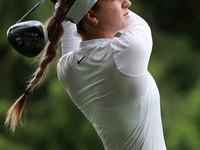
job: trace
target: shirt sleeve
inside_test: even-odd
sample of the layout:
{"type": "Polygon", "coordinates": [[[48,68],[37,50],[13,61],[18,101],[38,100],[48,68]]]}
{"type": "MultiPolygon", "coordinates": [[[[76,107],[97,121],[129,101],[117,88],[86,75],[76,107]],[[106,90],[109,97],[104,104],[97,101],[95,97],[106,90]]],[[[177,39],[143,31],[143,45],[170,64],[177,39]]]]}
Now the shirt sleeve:
{"type": "Polygon", "coordinates": [[[114,45],[113,43],[114,51],[114,58],[116,66],[120,72],[124,74],[125,75],[132,77],[138,77],[143,75],[147,73],[148,64],[150,56],[152,49],[152,39],[151,30],[149,26],[146,21],[136,14],[131,11],[129,11],[130,17],[130,23],[128,27],[120,32],[122,33],[120,37],[114,39],[114,45]]]}
{"type": "Polygon", "coordinates": [[[74,24],[69,21],[66,22],[65,20],[62,24],[64,29],[64,34],[61,40],[62,55],[64,55],[69,52],[72,51],[76,50],[78,48],[81,41],[81,37],[78,35],[77,31],[76,24],[74,24]]]}

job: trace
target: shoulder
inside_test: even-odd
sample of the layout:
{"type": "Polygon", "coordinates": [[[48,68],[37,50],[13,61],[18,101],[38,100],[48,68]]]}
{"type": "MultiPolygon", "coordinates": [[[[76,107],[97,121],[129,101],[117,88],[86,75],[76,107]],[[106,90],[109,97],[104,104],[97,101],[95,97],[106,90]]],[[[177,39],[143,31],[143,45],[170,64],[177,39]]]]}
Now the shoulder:
{"type": "Polygon", "coordinates": [[[67,64],[73,61],[73,59],[74,51],[71,51],[62,56],[59,60],[58,65],[63,64],[67,64]]]}
{"type": "Polygon", "coordinates": [[[69,52],[62,56],[59,60],[57,66],[57,70],[58,76],[60,74],[64,74],[66,68],[67,68],[71,65],[72,65],[74,57],[74,51],[70,51],[72,52],[69,52]]]}
{"type": "Polygon", "coordinates": [[[125,75],[132,77],[135,77],[140,76],[146,73],[147,69],[148,62],[152,48],[152,44],[148,42],[145,41],[144,38],[140,38],[139,36],[133,36],[133,33],[127,32],[126,32],[119,37],[114,39],[114,46],[113,50],[114,54],[114,61],[118,70],[125,75]]]}

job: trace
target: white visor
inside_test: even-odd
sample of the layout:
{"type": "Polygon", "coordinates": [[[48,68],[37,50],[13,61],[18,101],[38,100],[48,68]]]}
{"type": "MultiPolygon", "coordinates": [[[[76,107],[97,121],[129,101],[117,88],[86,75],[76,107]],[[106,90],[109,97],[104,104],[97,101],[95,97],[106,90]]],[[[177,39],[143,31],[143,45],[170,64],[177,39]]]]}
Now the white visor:
{"type": "Polygon", "coordinates": [[[71,7],[66,15],[67,19],[74,23],[78,24],[86,14],[94,5],[98,0],[76,0],[71,7]]]}

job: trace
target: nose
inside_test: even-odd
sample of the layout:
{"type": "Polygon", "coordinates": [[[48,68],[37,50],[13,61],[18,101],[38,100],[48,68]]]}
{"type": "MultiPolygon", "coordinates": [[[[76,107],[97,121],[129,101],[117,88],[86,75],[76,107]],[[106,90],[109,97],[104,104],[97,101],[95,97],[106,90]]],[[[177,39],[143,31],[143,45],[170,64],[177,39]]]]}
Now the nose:
{"type": "Polygon", "coordinates": [[[122,4],[122,8],[128,8],[132,5],[131,4],[130,0],[124,0],[122,4]]]}

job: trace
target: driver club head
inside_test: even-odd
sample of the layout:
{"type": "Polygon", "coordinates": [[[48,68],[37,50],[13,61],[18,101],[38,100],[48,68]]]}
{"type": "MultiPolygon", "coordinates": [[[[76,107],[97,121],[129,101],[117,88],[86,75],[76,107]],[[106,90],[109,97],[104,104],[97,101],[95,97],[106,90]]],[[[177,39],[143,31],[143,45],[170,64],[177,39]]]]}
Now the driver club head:
{"type": "Polygon", "coordinates": [[[34,57],[38,55],[44,48],[46,44],[48,38],[48,34],[47,30],[43,24],[41,22],[32,20],[34,21],[26,21],[15,24],[8,29],[7,34],[8,39],[10,43],[16,51],[23,55],[27,57],[34,57]]]}

